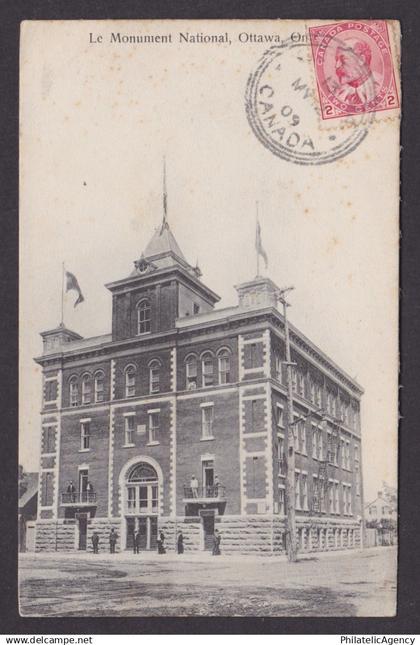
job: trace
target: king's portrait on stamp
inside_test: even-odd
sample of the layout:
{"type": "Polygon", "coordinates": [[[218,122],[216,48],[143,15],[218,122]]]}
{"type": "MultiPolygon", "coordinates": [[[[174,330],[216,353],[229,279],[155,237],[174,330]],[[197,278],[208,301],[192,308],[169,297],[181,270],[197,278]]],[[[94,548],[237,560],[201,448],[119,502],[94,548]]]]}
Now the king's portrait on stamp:
{"type": "Polygon", "coordinates": [[[31,21],[22,24],[20,86],[21,172],[19,509],[19,605],[22,616],[273,616],[395,616],[397,571],[398,277],[399,24],[392,21],[149,21],[31,21]],[[198,35],[181,40],[178,33],[198,35]]]}

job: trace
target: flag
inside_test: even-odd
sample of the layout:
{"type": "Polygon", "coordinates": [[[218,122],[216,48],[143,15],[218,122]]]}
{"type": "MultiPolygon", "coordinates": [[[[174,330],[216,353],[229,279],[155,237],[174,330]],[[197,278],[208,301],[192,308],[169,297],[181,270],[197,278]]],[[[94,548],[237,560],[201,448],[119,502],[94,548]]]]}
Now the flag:
{"type": "Polygon", "coordinates": [[[262,256],[264,260],[266,269],[267,269],[268,265],[268,258],[266,253],[262,245],[261,234],[261,229],[260,224],[258,219],[257,218],[256,229],[256,240],[255,244],[257,253],[258,254],[262,256]]]}
{"type": "Polygon", "coordinates": [[[65,272],[66,280],[66,293],[70,290],[74,290],[77,292],[78,296],[74,304],[74,307],[83,302],[84,298],[80,288],[79,284],[75,275],[68,271],[65,272]]]}

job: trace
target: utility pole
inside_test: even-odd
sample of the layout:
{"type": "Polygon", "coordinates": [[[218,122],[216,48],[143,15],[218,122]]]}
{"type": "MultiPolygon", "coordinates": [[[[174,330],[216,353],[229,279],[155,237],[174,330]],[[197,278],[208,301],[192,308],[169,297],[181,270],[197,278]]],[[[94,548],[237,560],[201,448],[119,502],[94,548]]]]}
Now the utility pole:
{"type": "Polygon", "coordinates": [[[295,425],[294,418],[292,380],[292,369],[295,364],[291,360],[289,327],[287,315],[287,307],[289,306],[284,295],[295,287],[291,287],[280,290],[278,297],[283,306],[283,310],[285,337],[286,356],[287,392],[287,429],[288,433],[287,456],[286,462],[287,466],[286,510],[287,514],[286,535],[286,541],[287,557],[290,562],[296,562],[297,558],[296,537],[295,494],[295,454],[294,429],[295,425]]]}

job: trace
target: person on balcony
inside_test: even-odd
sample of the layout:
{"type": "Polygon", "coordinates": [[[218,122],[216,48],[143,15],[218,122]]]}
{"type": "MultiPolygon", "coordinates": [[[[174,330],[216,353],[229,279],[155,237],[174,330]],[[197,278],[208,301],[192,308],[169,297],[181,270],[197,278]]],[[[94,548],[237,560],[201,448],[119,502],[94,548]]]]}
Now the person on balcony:
{"type": "Polygon", "coordinates": [[[194,474],[191,478],[190,485],[191,490],[192,494],[192,497],[197,498],[198,498],[198,481],[194,474]]]}
{"type": "Polygon", "coordinates": [[[76,501],[76,490],[72,480],[71,482],[70,480],[68,487],[67,488],[67,493],[69,494],[71,503],[76,501]]]}
{"type": "Polygon", "coordinates": [[[183,554],[184,552],[183,535],[181,531],[178,533],[177,544],[177,553],[179,554],[183,554]]]}
{"type": "Polygon", "coordinates": [[[214,533],[213,540],[213,544],[212,555],[221,555],[220,547],[221,537],[221,536],[218,530],[216,529],[214,533]]]}
{"type": "Polygon", "coordinates": [[[98,553],[99,538],[99,534],[95,531],[93,534],[91,539],[93,548],[93,553],[96,554],[98,553]]]}
{"type": "Polygon", "coordinates": [[[88,502],[91,501],[92,493],[93,495],[94,490],[93,486],[89,480],[86,485],[86,497],[88,502]]]}
{"type": "Polygon", "coordinates": [[[216,499],[219,495],[219,490],[220,482],[217,474],[215,474],[214,479],[213,485],[214,491],[214,497],[216,497],[216,499]]]}

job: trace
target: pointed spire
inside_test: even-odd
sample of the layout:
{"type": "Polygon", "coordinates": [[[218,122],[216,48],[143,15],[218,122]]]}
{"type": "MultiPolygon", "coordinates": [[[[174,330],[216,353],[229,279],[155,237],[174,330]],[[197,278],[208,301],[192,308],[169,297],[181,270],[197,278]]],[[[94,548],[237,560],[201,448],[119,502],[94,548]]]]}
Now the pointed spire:
{"type": "Polygon", "coordinates": [[[161,234],[163,231],[167,226],[167,198],[166,175],[166,159],[164,155],[163,160],[163,216],[161,230],[161,234]]]}

